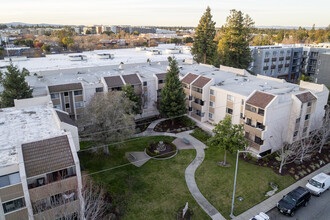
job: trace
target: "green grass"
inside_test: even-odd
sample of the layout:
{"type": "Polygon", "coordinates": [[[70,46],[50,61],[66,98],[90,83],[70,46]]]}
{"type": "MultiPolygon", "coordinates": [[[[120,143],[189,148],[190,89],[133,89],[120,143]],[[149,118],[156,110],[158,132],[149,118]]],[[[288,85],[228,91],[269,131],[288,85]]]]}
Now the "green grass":
{"type": "MultiPolygon", "coordinates": [[[[217,148],[209,148],[205,150],[206,156],[204,161],[196,172],[196,181],[199,188],[202,193],[206,198],[225,218],[230,219],[229,216],[231,209],[231,205],[234,179],[236,156],[227,153],[227,161],[232,167],[221,167],[216,164],[219,160],[223,161],[224,152],[220,152],[217,148]]],[[[258,166],[248,163],[240,159],[238,163],[238,170],[235,201],[234,211],[234,215],[238,215],[269,197],[264,196],[267,191],[271,190],[270,186],[270,182],[276,183],[279,187],[279,191],[287,187],[295,182],[290,176],[280,176],[274,173],[272,169],[258,166]],[[236,197],[242,197],[244,201],[238,201],[236,197]]]]}
{"type": "MultiPolygon", "coordinates": [[[[177,211],[184,206],[186,202],[189,202],[189,207],[194,211],[194,219],[209,219],[208,217],[195,201],[191,195],[186,185],[184,174],[186,168],[195,157],[195,150],[182,150],[174,158],[167,160],[160,161],[156,160],[150,160],[140,168],[130,165],[125,166],[90,176],[97,182],[102,184],[110,193],[113,197],[114,204],[118,207],[123,219],[141,219],[145,220],[164,219],[175,219],[177,211]]],[[[79,153],[80,160],[84,168],[89,172],[93,172],[129,163],[125,157],[125,152],[134,151],[143,151],[150,141],[157,142],[161,140],[174,141],[173,137],[158,136],[156,137],[146,137],[136,140],[114,147],[110,147],[110,157],[99,153],[92,153],[88,151],[79,153]]],[[[93,146],[93,142],[83,142],[81,146],[85,147],[93,146]]]]}

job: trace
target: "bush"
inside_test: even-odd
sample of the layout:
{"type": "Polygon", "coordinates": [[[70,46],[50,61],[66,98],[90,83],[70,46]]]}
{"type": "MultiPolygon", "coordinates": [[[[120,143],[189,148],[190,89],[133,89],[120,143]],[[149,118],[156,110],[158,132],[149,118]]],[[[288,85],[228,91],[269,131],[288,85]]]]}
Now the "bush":
{"type": "Polygon", "coordinates": [[[181,117],[177,119],[179,123],[183,125],[184,127],[188,127],[195,126],[196,124],[196,122],[192,120],[188,117],[186,116],[182,116],[184,117],[181,117]]]}
{"type": "Polygon", "coordinates": [[[199,128],[195,128],[191,134],[191,136],[195,137],[197,139],[205,144],[207,144],[207,140],[212,136],[210,135],[206,132],[199,128]]]}
{"type": "Polygon", "coordinates": [[[160,154],[160,153],[156,148],[158,144],[158,141],[157,143],[153,141],[149,143],[149,144],[146,148],[146,153],[151,157],[162,158],[166,158],[171,156],[175,154],[177,149],[175,145],[173,143],[166,141],[162,141],[167,145],[171,145],[173,150],[169,153],[164,154],[160,154]]]}

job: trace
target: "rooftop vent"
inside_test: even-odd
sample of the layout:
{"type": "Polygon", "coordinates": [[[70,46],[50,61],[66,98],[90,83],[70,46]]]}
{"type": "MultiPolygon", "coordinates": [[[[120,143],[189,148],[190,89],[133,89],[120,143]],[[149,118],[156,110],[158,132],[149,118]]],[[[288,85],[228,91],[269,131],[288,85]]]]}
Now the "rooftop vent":
{"type": "Polygon", "coordinates": [[[121,70],[123,70],[123,63],[121,63],[118,68],[121,70]]]}

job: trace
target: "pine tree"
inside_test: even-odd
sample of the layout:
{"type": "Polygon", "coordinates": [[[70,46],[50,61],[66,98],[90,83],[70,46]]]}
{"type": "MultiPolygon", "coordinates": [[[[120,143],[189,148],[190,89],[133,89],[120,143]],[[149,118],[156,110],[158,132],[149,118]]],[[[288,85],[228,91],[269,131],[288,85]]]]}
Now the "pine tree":
{"type": "MultiPolygon", "coordinates": [[[[186,96],[183,89],[181,81],[179,79],[179,69],[176,60],[169,57],[169,64],[170,68],[167,72],[165,80],[165,85],[162,89],[161,92],[161,96],[159,110],[161,114],[165,117],[169,117],[170,118],[182,115],[186,113],[186,111],[185,100],[186,96]]],[[[173,120],[172,123],[174,122],[173,120]]]]}
{"type": "Polygon", "coordinates": [[[224,28],[224,32],[219,42],[218,47],[218,51],[220,58],[220,64],[237,68],[242,68],[247,69],[252,59],[251,53],[249,47],[249,43],[251,39],[251,33],[254,23],[251,18],[247,14],[244,18],[244,14],[240,11],[232,10],[229,12],[231,13],[227,18],[227,22],[224,28]]]}
{"type": "Polygon", "coordinates": [[[128,99],[134,103],[133,109],[132,109],[134,114],[140,114],[141,112],[141,97],[136,94],[133,87],[129,84],[127,84],[123,86],[122,89],[124,96],[128,98],[128,99]]]}
{"type": "Polygon", "coordinates": [[[225,151],[223,165],[226,165],[226,154],[228,150],[231,154],[232,153],[237,150],[242,149],[247,145],[247,141],[244,136],[243,124],[237,125],[233,125],[231,121],[231,117],[230,116],[226,116],[223,120],[218,123],[213,130],[214,136],[212,136],[208,141],[211,147],[217,147],[225,151]]]}
{"type": "Polygon", "coordinates": [[[4,89],[3,93],[0,95],[1,101],[1,106],[2,108],[7,107],[13,107],[14,105],[14,99],[18,99],[31,98],[32,96],[32,92],[33,90],[29,87],[25,81],[25,77],[29,75],[29,71],[28,70],[24,68],[23,68],[21,72],[16,65],[15,67],[12,63],[7,67],[7,71],[4,73],[4,77],[0,72],[0,82],[2,85],[4,89]]]}
{"type": "Polygon", "coordinates": [[[212,19],[211,11],[210,7],[207,7],[206,11],[201,18],[198,25],[196,30],[196,34],[194,38],[194,43],[192,49],[192,55],[194,56],[194,60],[199,63],[209,64],[216,65],[217,59],[217,48],[216,43],[214,40],[216,34],[215,25],[216,24],[212,19]]]}

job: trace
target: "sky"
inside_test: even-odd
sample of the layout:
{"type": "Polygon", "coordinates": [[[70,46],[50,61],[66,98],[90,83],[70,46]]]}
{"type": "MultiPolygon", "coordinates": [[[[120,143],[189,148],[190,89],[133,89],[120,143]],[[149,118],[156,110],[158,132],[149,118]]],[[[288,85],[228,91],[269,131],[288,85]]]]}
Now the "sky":
{"type": "Polygon", "coordinates": [[[210,6],[212,15],[217,27],[219,27],[224,24],[231,9],[241,10],[244,13],[249,14],[255,22],[255,26],[300,26],[309,27],[316,23],[317,27],[328,26],[330,22],[330,0],[219,0],[55,0],[1,0],[0,23],[18,22],[31,23],[42,23],[72,25],[93,25],[97,24],[110,25],[129,25],[176,26],[197,26],[200,18],[204,12],[207,6],[210,6]]]}

